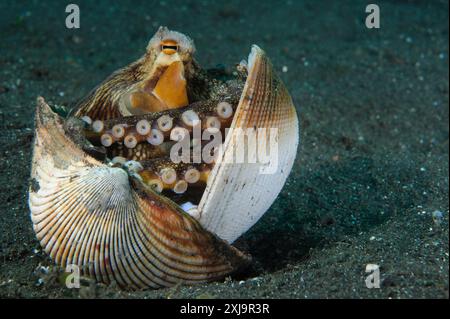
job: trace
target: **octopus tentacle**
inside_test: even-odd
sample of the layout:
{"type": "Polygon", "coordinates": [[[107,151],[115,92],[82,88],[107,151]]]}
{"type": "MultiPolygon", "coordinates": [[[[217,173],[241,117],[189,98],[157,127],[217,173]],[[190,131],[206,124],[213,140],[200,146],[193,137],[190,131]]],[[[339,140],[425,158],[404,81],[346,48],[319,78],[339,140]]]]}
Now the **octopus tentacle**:
{"type": "MultiPolygon", "coordinates": [[[[107,148],[118,149],[123,149],[122,145],[131,150],[131,153],[126,152],[130,159],[144,159],[149,157],[141,156],[141,153],[148,153],[151,158],[155,156],[155,150],[159,150],[156,153],[166,154],[168,146],[181,139],[187,134],[191,134],[195,125],[201,125],[201,130],[212,129],[218,129],[223,130],[231,125],[232,116],[237,106],[238,101],[231,99],[228,101],[205,101],[194,103],[187,107],[180,109],[154,113],[124,117],[119,119],[112,119],[103,121],[97,120],[87,127],[85,134],[92,141],[107,148]],[[150,146],[144,146],[144,144],[150,144],[150,146]],[[141,148],[147,150],[142,152],[141,148]],[[168,145],[162,145],[166,143],[170,144],[168,145]],[[141,145],[139,149],[136,148],[141,145]]],[[[113,150],[109,152],[115,156],[120,156],[124,155],[124,151],[120,151],[113,150]]],[[[193,141],[194,144],[198,141],[193,141]]]]}
{"type": "Polygon", "coordinates": [[[144,183],[154,188],[156,191],[161,192],[164,190],[171,190],[177,193],[184,193],[188,188],[193,187],[197,188],[205,186],[213,165],[201,163],[203,164],[179,163],[175,164],[167,158],[161,158],[159,159],[154,159],[141,161],[142,169],[139,173],[144,183]]]}

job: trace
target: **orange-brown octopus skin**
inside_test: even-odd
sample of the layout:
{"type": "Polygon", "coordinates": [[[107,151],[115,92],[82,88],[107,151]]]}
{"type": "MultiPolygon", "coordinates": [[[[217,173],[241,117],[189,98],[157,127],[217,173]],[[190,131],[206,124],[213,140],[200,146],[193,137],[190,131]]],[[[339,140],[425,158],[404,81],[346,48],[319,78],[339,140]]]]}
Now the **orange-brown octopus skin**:
{"type": "Polygon", "coordinates": [[[103,82],[76,106],[72,115],[77,117],[88,116],[93,119],[102,120],[128,115],[123,112],[134,112],[134,114],[141,114],[149,111],[154,112],[187,106],[189,103],[186,86],[186,77],[194,72],[196,63],[191,56],[195,50],[192,40],[179,33],[170,31],[165,28],[160,28],[153,39],[161,38],[159,43],[150,42],[146,52],[139,60],[115,72],[103,82]],[[173,36],[179,39],[166,38],[173,36]]]}
{"type": "MultiPolygon", "coordinates": [[[[165,71],[161,76],[156,85],[152,93],[161,101],[165,104],[165,109],[179,108],[180,107],[187,106],[189,103],[186,88],[186,80],[184,76],[184,67],[182,61],[178,61],[172,63],[165,71]]],[[[164,109],[156,109],[153,111],[161,111],[164,109]]]]}

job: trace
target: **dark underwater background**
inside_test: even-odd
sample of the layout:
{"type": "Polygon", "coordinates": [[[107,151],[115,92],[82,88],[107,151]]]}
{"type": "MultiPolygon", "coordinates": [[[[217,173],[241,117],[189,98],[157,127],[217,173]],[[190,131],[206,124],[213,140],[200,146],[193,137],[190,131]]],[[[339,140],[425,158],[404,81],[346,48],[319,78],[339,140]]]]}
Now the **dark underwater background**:
{"type": "Polygon", "coordinates": [[[66,1],[18,1],[0,0],[0,19],[0,297],[53,298],[71,297],[170,298],[448,298],[449,274],[449,170],[449,82],[448,1],[375,1],[381,9],[381,29],[366,29],[365,24],[365,6],[373,1],[208,1],[204,0],[118,1],[72,1],[81,7],[81,29],[66,29],[66,1]],[[135,60],[143,54],[146,44],[160,25],[185,33],[194,39],[197,49],[196,59],[206,68],[222,65],[232,66],[247,56],[253,42],[265,50],[292,95],[301,123],[301,141],[295,165],[286,185],[270,209],[256,225],[236,242],[236,246],[252,255],[255,263],[247,274],[208,284],[139,292],[124,292],[114,287],[86,284],[81,289],[68,290],[61,282],[57,269],[42,251],[31,227],[27,199],[36,97],[40,95],[55,104],[72,106],[113,71],[135,60]],[[381,285],[379,289],[368,289],[365,284],[367,263],[380,265],[381,285]]]}

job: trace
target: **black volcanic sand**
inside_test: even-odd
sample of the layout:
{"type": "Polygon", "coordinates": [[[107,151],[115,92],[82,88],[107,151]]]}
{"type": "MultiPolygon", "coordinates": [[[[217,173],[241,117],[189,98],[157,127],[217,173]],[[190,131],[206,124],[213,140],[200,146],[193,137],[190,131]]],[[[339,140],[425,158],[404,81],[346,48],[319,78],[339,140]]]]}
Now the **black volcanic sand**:
{"type": "Polygon", "coordinates": [[[364,25],[366,1],[301,2],[295,1],[255,1],[216,3],[209,1],[134,1],[132,6],[128,2],[94,1],[77,1],[81,9],[81,30],[65,29],[65,6],[60,0],[45,4],[31,0],[26,7],[13,0],[0,2],[0,116],[1,120],[0,231],[0,297],[39,297],[239,298],[448,298],[449,237],[448,166],[449,158],[448,1],[377,1],[381,8],[381,30],[368,30],[364,25]],[[235,244],[254,256],[253,269],[240,277],[203,285],[128,293],[116,288],[84,283],[81,290],[68,290],[59,282],[56,268],[41,250],[32,230],[27,203],[27,187],[29,176],[35,102],[37,96],[42,94],[51,103],[70,106],[113,71],[139,57],[159,24],[190,35],[196,41],[198,61],[204,66],[233,65],[247,55],[251,44],[255,43],[265,49],[290,91],[299,113],[301,125],[301,146],[292,173],[279,197],[260,221],[235,244]],[[381,289],[368,289],[365,285],[365,268],[370,262],[381,266],[381,289]],[[50,266],[48,275],[34,269],[50,266]],[[440,211],[443,218],[433,218],[433,211],[440,211]]]}

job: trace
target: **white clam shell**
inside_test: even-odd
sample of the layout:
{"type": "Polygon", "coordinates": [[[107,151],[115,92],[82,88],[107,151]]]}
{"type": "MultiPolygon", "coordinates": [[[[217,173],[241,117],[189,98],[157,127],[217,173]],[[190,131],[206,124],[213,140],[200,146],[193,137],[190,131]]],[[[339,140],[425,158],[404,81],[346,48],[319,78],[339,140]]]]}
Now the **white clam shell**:
{"type": "Polygon", "coordinates": [[[276,128],[278,132],[278,148],[274,157],[270,159],[276,169],[271,172],[262,162],[250,163],[236,163],[231,165],[224,160],[233,153],[233,147],[242,142],[242,138],[236,130],[228,134],[223,145],[223,155],[213,169],[206,188],[199,205],[200,223],[207,229],[231,243],[256,223],[259,219],[269,208],[281,190],[291,170],[296,156],[299,139],[298,121],[294,105],[285,87],[273,72],[270,62],[263,51],[255,45],[252,49],[249,58],[249,73],[234,120],[231,125],[231,129],[242,128],[276,128]],[[275,88],[264,89],[265,79],[273,79],[275,88]],[[259,96],[253,96],[254,92],[258,92],[259,96]],[[266,167],[266,174],[261,172],[266,167]],[[262,83],[260,88],[257,83],[262,83]]]}

